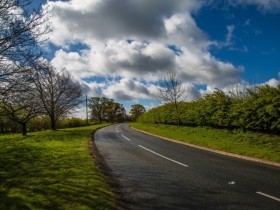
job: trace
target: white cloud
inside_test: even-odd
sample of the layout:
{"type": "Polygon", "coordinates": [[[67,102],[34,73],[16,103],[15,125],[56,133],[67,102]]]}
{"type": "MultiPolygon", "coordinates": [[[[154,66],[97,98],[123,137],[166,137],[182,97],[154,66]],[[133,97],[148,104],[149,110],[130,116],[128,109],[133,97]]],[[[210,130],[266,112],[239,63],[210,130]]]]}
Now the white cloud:
{"type": "Polygon", "coordinates": [[[85,55],[85,54],[77,52],[70,52],[68,53],[61,49],[55,53],[55,56],[53,60],[52,59],[52,63],[56,68],[61,69],[67,69],[76,79],[80,78],[85,77],[88,75],[90,75],[89,70],[90,67],[89,67],[88,63],[87,58],[85,55]]]}
{"type": "Polygon", "coordinates": [[[188,46],[186,47],[191,48],[194,50],[198,49],[199,50],[208,48],[209,42],[206,36],[197,26],[194,19],[191,17],[190,13],[177,13],[168,18],[164,19],[164,23],[166,31],[167,40],[170,44],[174,44],[178,46],[188,46]]]}
{"type": "Polygon", "coordinates": [[[235,27],[234,25],[228,25],[227,28],[227,32],[225,45],[228,46],[233,44],[233,41],[234,35],[233,35],[235,27]]]}
{"type": "Polygon", "coordinates": [[[208,52],[204,52],[198,51],[200,52],[191,51],[185,47],[183,50],[184,54],[180,57],[177,58],[178,66],[183,79],[196,84],[208,84],[215,87],[220,88],[230,85],[236,84],[240,82],[240,75],[243,71],[243,67],[236,67],[232,64],[223,62],[218,60],[214,57],[208,52]]]}
{"type": "Polygon", "coordinates": [[[156,99],[157,93],[157,88],[155,85],[151,84],[146,85],[138,81],[127,78],[124,78],[118,81],[114,81],[108,84],[106,88],[104,88],[103,93],[105,95],[110,98],[117,99],[115,100],[132,101],[136,101],[139,99],[147,99],[151,98],[156,99]]]}
{"type": "Polygon", "coordinates": [[[254,5],[258,7],[259,9],[260,10],[264,12],[280,12],[280,1],[278,0],[228,0],[228,1],[230,4],[235,6],[240,5],[254,5]]]}
{"type": "Polygon", "coordinates": [[[167,1],[155,0],[152,1],[148,0],[109,0],[105,1],[95,0],[86,0],[81,4],[80,0],[73,0],[68,2],[56,1],[49,1],[48,4],[53,12],[53,16],[52,23],[54,30],[50,37],[50,41],[58,45],[62,45],[77,40],[90,41],[93,37],[98,40],[107,41],[111,39],[115,39],[120,40],[129,38],[138,39],[157,39],[164,35],[164,23],[161,18],[163,17],[171,15],[178,11],[192,11],[199,8],[200,3],[193,0],[188,1],[174,0],[165,0],[167,1]]]}
{"type": "Polygon", "coordinates": [[[194,85],[190,83],[186,83],[184,86],[186,93],[187,93],[186,98],[185,100],[188,101],[192,101],[196,99],[201,97],[202,95],[200,91],[198,90],[197,89],[194,85]]]}
{"type": "MultiPolygon", "coordinates": [[[[201,84],[221,88],[239,83],[243,68],[218,60],[209,51],[210,41],[207,36],[197,25],[191,14],[201,7],[201,2],[193,0],[186,1],[176,0],[140,0],[109,0],[105,1],[97,0],[84,0],[82,4],[79,0],[65,1],[49,1],[48,5],[53,9],[53,16],[52,20],[53,30],[48,41],[63,48],[57,51],[52,62],[59,69],[66,68],[79,80],[96,77],[105,77],[118,78],[108,81],[83,82],[91,89],[93,95],[104,95],[111,98],[122,100],[152,99],[156,98],[157,92],[156,81],[161,80],[167,71],[175,71],[187,84],[187,90],[192,100],[200,96],[200,92],[195,88],[194,84],[201,84]],[[70,53],[71,44],[82,43],[88,47],[78,52],[74,50],[70,53]]],[[[231,44],[233,38],[234,26],[228,26],[228,35],[226,41],[231,44]]]]}
{"type": "Polygon", "coordinates": [[[271,79],[263,84],[266,84],[272,87],[278,87],[276,86],[280,85],[280,81],[274,78],[271,79]]]}
{"type": "Polygon", "coordinates": [[[247,19],[244,23],[243,25],[246,26],[250,26],[251,24],[251,19],[247,19]]]}

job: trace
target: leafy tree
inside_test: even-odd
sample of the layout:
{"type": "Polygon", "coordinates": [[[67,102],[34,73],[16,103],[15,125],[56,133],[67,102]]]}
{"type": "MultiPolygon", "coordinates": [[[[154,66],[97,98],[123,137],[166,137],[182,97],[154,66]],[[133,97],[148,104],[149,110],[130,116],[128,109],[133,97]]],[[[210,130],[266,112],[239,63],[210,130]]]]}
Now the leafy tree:
{"type": "Polygon", "coordinates": [[[130,117],[132,121],[136,121],[139,116],[146,112],[146,110],[144,106],[140,104],[133,104],[131,107],[130,113],[130,117]]]}
{"type": "Polygon", "coordinates": [[[262,127],[263,130],[268,130],[272,132],[276,132],[280,130],[280,85],[274,88],[272,88],[268,85],[264,85],[266,86],[262,86],[258,87],[258,93],[260,98],[258,102],[259,102],[258,117],[259,117],[258,124],[264,125],[262,127]]]}
{"type": "Polygon", "coordinates": [[[126,116],[126,111],[122,104],[115,102],[111,102],[108,106],[106,110],[107,117],[107,121],[110,122],[121,122],[125,121],[127,117],[126,116]]]}
{"type": "Polygon", "coordinates": [[[207,113],[207,121],[209,126],[222,128],[226,127],[230,127],[230,120],[229,116],[231,104],[231,98],[222,91],[217,89],[211,94],[207,95],[203,98],[204,102],[204,111],[206,115],[207,113]]]}
{"type": "Polygon", "coordinates": [[[125,120],[126,118],[126,113],[125,109],[122,104],[116,102],[115,103],[113,99],[109,99],[105,97],[94,97],[92,98],[91,98],[89,103],[89,107],[91,110],[91,118],[94,120],[98,120],[100,124],[101,123],[105,121],[110,122],[120,122],[125,120]]]}
{"type": "Polygon", "coordinates": [[[92,97],[89,101],[89,107],[91,110],[91,119],[94,120],[98,120],[100,124],[101,123],[105,120],[105,116],[104,116],[106,108],[106,104],[108,104],[110,100],[108,98],[104,97],[92,97]]]}

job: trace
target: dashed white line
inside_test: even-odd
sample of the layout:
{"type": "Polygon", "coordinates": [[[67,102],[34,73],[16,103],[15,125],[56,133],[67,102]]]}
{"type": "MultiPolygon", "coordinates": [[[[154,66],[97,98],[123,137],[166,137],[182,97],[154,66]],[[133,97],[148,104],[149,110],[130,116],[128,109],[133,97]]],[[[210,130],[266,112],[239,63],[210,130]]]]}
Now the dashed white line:
{"type": "Polygon", "coordinates": [[[182,163],[175,160],[169,158],[153,151],[141,145],[137,145],[140,147],[145,150],[150,152],[158,156],[173,162],[180,165],[186,167],[190,167],[187,165],[182,163]]]}
{"type": "Polygon", "coordinates": [[[269,198],[277,201],[280,202],[280,199],[276,197],[272,196],[262,192],[255,192],[258,194],[269,198]]]}
{"type": "Polygon", "coordinates": [[[132,141],[130,139],[125,136],[121,133],[120,132],[118,129],[118,127],[116,127],[116,132],[121,134],[122,137],[128,141],[132,141]]]}
{"type": "Polygon", "coordinates": [[[122,134],[121,134],[123,138],[124,138],[128,141],[132,141],[131,140],[122,134]]]}

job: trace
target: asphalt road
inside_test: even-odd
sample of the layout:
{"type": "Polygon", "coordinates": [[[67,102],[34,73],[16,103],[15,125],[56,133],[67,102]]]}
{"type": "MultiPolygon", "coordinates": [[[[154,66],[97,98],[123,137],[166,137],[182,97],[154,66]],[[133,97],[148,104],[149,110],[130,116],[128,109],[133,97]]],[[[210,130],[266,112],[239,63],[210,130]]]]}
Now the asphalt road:
{"type": "Polygon", "coordinates": [[[232,209],[262,209],[266,210],[275,209],[280,210],[280,168],[238,159],[192,148],[164,140],[132,130],[127,124],[119,124],[104,128],[96,132],[94,136],[96,147],[110,169],[112,175],[120,185],[124,195],[127,208],[132,209],[232,209]]]}

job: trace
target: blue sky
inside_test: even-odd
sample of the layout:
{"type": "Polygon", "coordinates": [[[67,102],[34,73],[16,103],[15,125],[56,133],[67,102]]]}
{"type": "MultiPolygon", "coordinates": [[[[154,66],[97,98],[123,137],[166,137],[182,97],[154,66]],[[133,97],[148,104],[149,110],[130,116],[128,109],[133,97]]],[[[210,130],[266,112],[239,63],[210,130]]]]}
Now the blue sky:
{"type": "Polygon", "coordinates": [[[57,69],[65,68],[89,90],[88,96],[106,96],[124,104],[128,111],[131,104],[141,103],[148,109],[159,104],[157,99],[158,81],[164,77],[168,71],[175,71],[185,84],[186,92],[189,101],[195,99],[218,88],[228,92],[238,87],[245,87],[255,84],[263,84],[278,85],[280,80],[280,29],[280,0],[274,0],[184,0],[95,0],[45,1],[34,1],[34,5],[40,3],[46,8],[47,4],[52,14],[51,22],[53,31],[48,35],[49,39],[47,49],[48,55],[57,69]]]}
{"type": "Polygon", "coordinates": [[[251,83],[261,83],[277,77],[280,70],[280,57],[279,53],[280,49],[280,43],[279,39],[280,35],[280,30],[276,29],[280,26],[280,11],[269,11],[258,9],[257,5],[250,5],[244,7],[244,6],[225,8],[212,8],[204,7],[195,17],[195,18],[199,27],[208,34],[209,38],[213,40],[223,40],[225,37],[226,27],[219,27],[222,26],[233,26],[234,28],[232,40],[232,45],[227,48],[221,49],[214,49],[210,52],[219,59],[228,61],[236,65],[241,65],[245,68],[244,72],[241,76],[243,79],[251,83]],[[217,23],[219,24],[209,24],[209,22],[217,23]]]}

